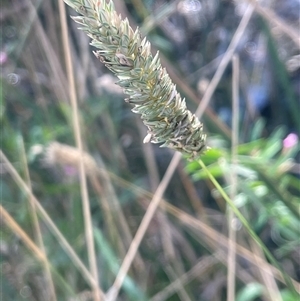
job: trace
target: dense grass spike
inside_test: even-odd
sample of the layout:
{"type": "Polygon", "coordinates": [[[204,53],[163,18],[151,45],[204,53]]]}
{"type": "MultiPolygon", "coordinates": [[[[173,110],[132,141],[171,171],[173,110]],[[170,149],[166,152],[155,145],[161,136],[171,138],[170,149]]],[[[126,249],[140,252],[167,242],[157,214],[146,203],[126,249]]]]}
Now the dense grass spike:
{"type": "Polygon", "coordinates": [[[66,3],[83,16],[73,16],[73,20],[81,25],[80,29],[86,32],[92,40],[91,45],[98,49],[93,54],[110,70],[121,80],[117,82],[128,96],[125,101],[131,103],[134,107],[132,111],[141,115],[141,118],[148,129],[148,133],[143,142],[162,143],[161,147],[168,147],[181,152],[191,159],[197,158],[206,148],[205,142],[206,136],[203,132],[203,126],[196,117],[186,107],[185,100],[181,98],[165,69],[161,67],[158,51],[153,58],[150,49],[150,44],[145,37],[142,41],[139,30],[134,31],[130,26],[127,19],[122,20],[115,10],[112,1],[88,0],[65,0],[66,3]]]}

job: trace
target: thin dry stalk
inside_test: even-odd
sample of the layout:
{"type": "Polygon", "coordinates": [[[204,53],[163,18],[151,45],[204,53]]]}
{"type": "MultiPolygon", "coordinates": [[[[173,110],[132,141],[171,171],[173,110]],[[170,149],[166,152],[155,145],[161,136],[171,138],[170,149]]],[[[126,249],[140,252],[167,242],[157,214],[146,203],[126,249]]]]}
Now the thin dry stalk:
{"type": "Polygon", "coordinates": [[[145,5],[142,0],[132,0],[132,3],[135,8],[135,10],[142,19],[146,19],[148,16],[148,12],[146,7],[145,6],[145,5]]]}
{"type": "MultiPolygon", "coordinates": [[[[278,287],[274,278],[274,276],[270,270],[264,269],[258,269],[265,284],[267,296],[270,301],[283,301],[278,287]]],[[[264,260],[265,260],[264,254],[257,244],[252,241],[251,242],[251,247],[253,251],[254,254],[256,254],[256,258],[260,258],[264,260]]]]}
{"type": "MultiPolygon", "coordinates": [[[[18,17],[22,15],[24,16],[24,13],[23,8],[29,9],[29,14],[26,18],[26,26],[24,23],[24,26],[22,34],[22,38],[18,45],[16,49],[16,58],[19,58],[24,48],[25,42],[26,42],[37,18],[36,10],[38,10],[42,2],[43,1],[37,1],[37,2],[34,7],[30,0],[26,4],[24,0],[20,6],[19,2],[17,6],[17,4],[13,2],[12,5],[12,11],[11,9],[12,14],[11,17],[14,18],[18,17]]],[[[4,10],[1,6],[2,15],[4,10]]],[[[0,18],[2,20],[2,16],[0,18]]],[[[5,16],[5,11],[4,14],[5,16]]]]}
{"type": "Polygon", "coordinates": [[[31,250],[38,260],[39,260],[43,263],[45,267],[47,266],[49,267],[50,265],[47,258],[45,254],[31,239],[26,233],[16,222],[12,216],[4,209],[0,203],[0,212],[1,220],[22,240],[27,247],[27,248],[31,250]]]}
{"type": "MultiPolygon", "coordinates": [[[[4,154],[0,148],[0,159],[5,165],[5,167],[14,180],[18,185],[26,194],[26,195],[32,199],[38,212],[41,216],[43,220],[48,227],[51,232],[56,238],[82,275],[84,277],[91,287],[96,287],[97,283],[91,274],[87,269],[65,238],[56,226],[52,220],[36,198],[31,191],[27,185],[20,176],[14,167],[4,154]]],[[[106,300],[104,294],[100,289],[100,293],[103,299],[106,300]]]]}
{"type": "MultiPolygon", "coordinates": [[[[175,253],[174,246],[172,240],[170,225],[167,217],[163,208],[161,214],[157,216],[160,225],[161,233],[161,239],[163,247],[165,258],[167,261],[175,259],[175,253]]],[[[142,147],[147,168],[150,182],[151,192],[154,192],[156,188],[159,184],[159,175],[158,168],[156,163],[152,145],[147,143],[147,144],[142,143],[142,147]]],[[[137,122],[137,126],[141,137],[145,137],[146,132],[144,126],[143,128],[141,124],[136,117],[137,122]]]]}
{"type": "Polygon", "coordinates": [[[179,277],[167,286],[161,291],[154,295],[150,300],[151,301],[163,301],[167,299],[173,295],[178,289],[178,284],[185,285],[205,273],[217,263],[219,262],[217,258],[214,256],[210,256],[202,259],[198,261],[198,263],[189,271],[179,277]]]}
{"type": "MultiPolygon", "coordinates": [[[[112,183],[105,165],[101,157],[98,155],[98,164],[102,171],[99,176],[104,186],[104,190],[106,197],[109,201],[108,206],[109,206],[116,225],[118,225],[120,233],[123,239],[119,242],[124,243],[124,244],[127,249],[130,245],[132,243],[133,239],[130,229],[123,211],[117,197],[114,187],[112,183]]],[[[138,251],[135,258],[135,266],[138,271],[145,270],[145,266],[141,256],[138,251]]]]}
{"type": "Polygon", "coordinates": [[[249,5],[231,41],[229,46],[221,60],[220,64],[215,74],[205,92],[202,99],[200,104],[197,109],[195,115],[199,118],[201,118],[220,80],[227,66],[231,60],[233,55],[240,40],[243,35],[253,13],[253,6],[249,5]]]}
{"type": "MultiPolygon", "coordinates": [[[[239,131],[239,60],[238,56],[234,55],[232,59],[233,68],[232,89],[233,96],[232,97],[232,110],[233,114],[232,123],[232,145],[231,150],[232,162],[232,166],[230,176],[231,188],[230,193],[230,197],[233,201],[235,199],[237,192],[237,175],[236,171],[237,159],[237,151],[239,131]]],[[[235,285],[236,263],[236,230],[234,226],[234,222],[236,218],[231,208],[228,205],[227,209],[228,213],[229,244],[228,249],[228,256],[227,263],[228,261],[227,280],[227,301],[235,301],[235,285]]]]}
{"type": "Polygon", "coordinates": [[[193,208],[198,218],[201,218],[206,219],[205,213],[205,209],[202,201],[198,194],[196,189],[191,179],[187,173],[184,169],[183,164],[180,163],[178,167],[179,176],[184,188],[185,188],[187,194],[193,208]]]}
{"type": "Polygon", "coordinates": [[[168,265],[165,270],[167,275],[168,275],[169,279],[173,280],[180,280],[178,281],[177,282],[177,293],[181,301],[191,301],[191,300],[188,294],[185,289],[183,284],[181,280],[176,274],[176,273],[173,268],[169,265],[168,265]]]}
{"type": "Polygon", "coordinates": [[[117,228],[115,225],[112,212],[110,203],[108,198],[108,194],[104,191],[103,187],[105,186],[105,183],[101,184],[97,176],[90,176],[89,179],[93,188],[98,196],[99,196],[99,204],[103,211],[103,218],[105,219],[106,227],[108,231],[111,245],[116,247],[119,252],[119,256],[120,256],[124,257],[126,254],[126,250],[123,243],[122,238],[121,240],[122,237],[117,228]]]}
{"type": "Polygon", "coordinates": [[[167,186],[179,162],[181,157],[181,153],[176,152],[162,180],[159,185],[145,214],[134,238],[124,259],[114,283],[110,289],[107,294],[108,300],[111,301],[116,299],[121,288],[128,271],[135,256],[139,246],[152,219],[164,193],[167,186]]]}
{"type": "MultiPolygon", "coordinates": [[[[148,171],[150,188],[151,192],[154,192],[156,188],[159,184],[160,179],[157,164],[155,159],[155,155],[153,151],[153,147],[151,144],[145,143],[141,143],[141,147],[143,151],[145,161],[147,170],[148,171]]],[[[145,128],[140,122],[139,118],[135,117],[137,127],[141,138],[145,137],[146,133],[146,129],[145,128]]]]}
{"type": "Polygon", "coordinates": [[[68,34],[68,30],[66,18],[66,13],[64,3],[61,1],[59,1],[59,9],[60,21],[62,28],[62,41],[66,63],[68,81],[69,83],[69,91],[72,109],[73,124],[73,128],[75,136],[76,145],[79,150],[80,154],[79,177],[80,175],[80,187],[82,202],[84,218],[85,228],[85,232],[90,270],[97,285],[93,287],[94,293],[94,300],[99,301],[101,300],[100,293],[98,286],[99,281],[97,263],[94,244],[93,231],[92,220],[91,216],[89,199],[88,195],[87,186],[86,175],[83,160],[83,147],[81,135],[77,98],[75,86],[75,82],[70,49],[68,34]]]}
{"type": "Polygon", "coordinates": [[[54,92],[56,95],[57,99],[61,99],[64,100],[68,99],[67,94],[64,88],[66,85],[66,79],[62,71],[61,66],[58,59],[56,54],[45,32],[37,15],[36,9],[30,0],[28,0],[28,6],[30,10],[30,16],[36,21],[34,24],[34,30],[37,36],[37,39],[41,44],[44,51],[49,64],[48,65],[51,72],[51,78],[56,79],[54,92]]]}
{"type": "MultiPolygon", "coordinates": [[[[28,198],[30,209],[30,214],[32,219],[34,232],[35,241],[36,241],[39,248],[45,257],[47,259],[46,250],[44,244],[40,227],[36,210],[35,203],[30,195],[28,198]]],[[[47,283],[47,295],[49,295],[49,299],[55,301],[57,300],[56,295],[55,288],[52,277],[48,260],[44,262],[45,267],[44,276],[47,283]]],[[[30,174],[29,173],[26,155],[23,138],[20,136],[21,159],[24,169],[26,181],[29,189],[32,193],[30,174]]]]}
{"type": "Polygon", "coordinates": [[[254,7],[255,11],[259,14],[269,22],[275,24],[280,31],[290,37],[297,46],[299,49],[300,47],[300,41],[299,30],[298,32],[293,28],[279,18],[271,9],[264,7],[261,6],[257,1],[253,0],[248,0],[254,7]]]}

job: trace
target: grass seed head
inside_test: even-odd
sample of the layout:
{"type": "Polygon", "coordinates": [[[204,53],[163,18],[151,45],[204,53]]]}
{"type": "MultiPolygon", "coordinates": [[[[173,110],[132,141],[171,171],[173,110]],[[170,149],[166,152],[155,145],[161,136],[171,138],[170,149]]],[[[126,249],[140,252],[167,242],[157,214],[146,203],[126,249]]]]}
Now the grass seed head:
{"type": "Polygon", "coordinates": [[[120,79],[118,83],[129,97],[125,100],[134,106],[132,111],[141,115],[142,120],[148,129],[148,133],[143,142],[162,143],[161,147],[169,147],[185,154],[190,159],[196,159],[206,148],[206,136],[203,132],[203,126],[191,112],[187,110],[185,102],[177,91],[165,69],[161,67],[158,51],[153,58],[150,49],[150,44],[145,37],[142,41],[140,30],[133,31],[127,19],[123,19],[116,12],[112,1],[88,0],[64,0],[67,4],[83,16],[73,17],[74,21],[81,25],[81,29],[87,33],[92,40],[91,45],[98,49],[93,54],[110,70],[120,79]]]}

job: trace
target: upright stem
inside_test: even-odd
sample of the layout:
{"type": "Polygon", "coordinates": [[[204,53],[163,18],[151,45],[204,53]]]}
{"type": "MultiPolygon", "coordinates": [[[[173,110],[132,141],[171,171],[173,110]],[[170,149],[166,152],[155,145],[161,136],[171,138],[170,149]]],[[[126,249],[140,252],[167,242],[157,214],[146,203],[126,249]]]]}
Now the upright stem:
{"type": "Polygon", "coordinates": [[[91,273],[96,283],[97,284],[93,287],[94,293],[94,301],[101,301],[100,293],[98,285],[99,281],[98,276],[97,262],[95,252],[92,221],[88,194],[86,177],[84,165],[83,160],[83,149],[79,117],[75,84],[73,68],[71,58],[68,32],[65,7],[63,1],[59,1],[59,6],[60,20],[62,28],[62,40],[66,62],[67,73],[69,85],[69,92],[73,114],[73,126],[76,144],[76,145],[79,150],[81,155],[80,158],[79,170],[80,178],[80,186],[83,210],[85,226],[85,233],[88,253],[89,265],[91,273]]]}
{"type": "MultiPolygon", "coordinates": [[[[231,170],[230,180],[231,184],[230,196],[233,201],[236,197],[237,191],[237,175],[236,171],[237,159],[237,154],[239,118],[239,59],[237,55],[234,55],[232,59],[233,66],[232,89],[232,110],[233,114],[232,123],[232,142],[231,153],[232,157],[231,170]]],[[[235,301],[235,285],[236,263],[236,229],[234,226],[235,216],[233,210],[227,205],[228,211],[228,223],[229,235],[228,262],[227,291],[227,301],[235,301]]]]}

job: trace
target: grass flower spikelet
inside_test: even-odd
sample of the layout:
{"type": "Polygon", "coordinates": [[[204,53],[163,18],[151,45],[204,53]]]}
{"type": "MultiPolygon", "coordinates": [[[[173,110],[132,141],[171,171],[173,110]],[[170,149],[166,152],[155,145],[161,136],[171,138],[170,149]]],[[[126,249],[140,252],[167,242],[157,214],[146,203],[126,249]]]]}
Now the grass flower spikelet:
{"type": "Polygon", "coordinates": [[[80,15],[72,18],[81,25],[80,29],[86,32],[92,40],[91,45],[98,49],[94,53],[99,60],[119,78],[118,84],[128,96],[125,101],[133,105],[132,111],[141,115],[141,119],[148,129],[148,133],[143,142],[162,143],[161,147],[169,147],[185,154],[191,159],[195,159],[206,149],[205,142],[206,136],[203,132],[203,127],[196,116],[187,110],[185,100],[181,98],[165,69],[161,66],[158,53],[153,57],[150,50],[150,44],[146,38],[142,39],[140,32],[131,28],[127,19],[123,19],[116,13],[112,1],[107,2],[102,0],[64,0],[67,4],[77,11],[80,15]]]}

